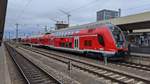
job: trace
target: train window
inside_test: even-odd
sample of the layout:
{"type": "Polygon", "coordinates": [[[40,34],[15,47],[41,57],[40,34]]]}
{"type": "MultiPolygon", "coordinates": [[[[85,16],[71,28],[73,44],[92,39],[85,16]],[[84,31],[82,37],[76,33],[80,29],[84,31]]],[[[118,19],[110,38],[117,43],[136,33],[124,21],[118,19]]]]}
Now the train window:
{"type": "Polygon", "coordinates": [[[69,32],[67,32],[67,37],[69,34],[69,32]]]}
{"type": "Polygon", "coordinates": [[[61,48],[62,47],[65,47],[65,43],[60,43],[61,48]]]}
{"type": "Polygon", "coordinates": [[[79,33],[78,29],[77,31],[76,29],[75,33],[79,33]]]}
{"type": "Polygon", "coordinates": [[[65,32],[63,32],[63,36],[65,36],[65,32]]]}
{"type": "Polygon", "coordinates": [[[59,32],[59,36],[61,36],[61,32],[59,32]]]}
{"type": "Polygon", "coordinates": [[[67,47],[68,49],[69,45],[68,43],[69,42],[65,43],[65,47],[67,47]]]}
{"type": "Polygon", "coordinates": [[[69,48],[72,48],[72,43],[70,41],[69,46],[69,48]]]}
{"type": "Polygon", "coordinates": [[[62,43],[62,47],[65,47],[65,43],[62,43]]]}
{"type": "Polygon", "coordinates": [[[84,41],[84,46],[87,46],[87,40],[84,41]]]}
{"type": "Polygon", "coordinates": [[[65,36],[67,36],[67,32],[65,32],[65,36]]]}
{"type": "Polygon", "coordinates": [[[61,36],[65,35],[63,34],[65,33],[61,32],[61,36]]]}
{"type": "Polygon", "coordinates": [[[74,33],[72,30],[71,35],[74,33]]]}
{"type": "Polygon", "coordinates": [[[72,43],[71,42],[67,42],[66,44],[65,42],[65,47],[70,48],[72,48],[72,43]]]}
{"type": "Polygon", "coordinates": [[[98,36],[98,42],[102,45],[104,46],[104,41],[103,36],[99,35],[98,36]]]}
{"type": "Polygon", "coordinates": [[[71,35],[71,32],[69,30],[68,35],[71,35]]]}
{"type": "Polygon", "coordinates": [[[85,40],[84,43],[85,46],[92,46],[92,41],[90,40],[85,40]]]}

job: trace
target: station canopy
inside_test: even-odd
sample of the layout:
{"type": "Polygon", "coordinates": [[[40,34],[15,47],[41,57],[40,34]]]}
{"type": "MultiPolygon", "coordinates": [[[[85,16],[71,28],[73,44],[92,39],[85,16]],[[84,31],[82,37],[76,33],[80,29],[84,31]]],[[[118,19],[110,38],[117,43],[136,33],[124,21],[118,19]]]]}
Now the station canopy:
{"type": "Polygon", "coordinates": [[[5,20],[6,12],[7,4],[7,0],[0,0],[0,46],[2,41],[4,29],[5,20]]]}
{"type": "Polygon", "coordinates": [[[116,18],[107,20],[100,21],[97,23],[110,23],[116,25],[117,25],[123,30],[131,30],[146,29],[150,29],[150,12],[143,12],[145,13],[141,13],[127,16],[121,17],[116,18]]]}

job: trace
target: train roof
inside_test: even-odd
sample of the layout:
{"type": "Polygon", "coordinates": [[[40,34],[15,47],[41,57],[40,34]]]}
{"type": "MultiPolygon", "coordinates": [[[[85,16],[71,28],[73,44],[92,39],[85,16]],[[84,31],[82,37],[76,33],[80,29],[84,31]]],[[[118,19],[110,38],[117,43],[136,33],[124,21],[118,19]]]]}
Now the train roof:
{"type": "MultiPolygon", "coordinates": [[[[88,23],[88,24],[79,25],[79,26],[72,26],[72,27],[69,27],[64,29],[56,30],[52,32],[51,36],[53,34],[53,35],[58,35],[58,34],[60,35],[60,34],[63,34],[63,35],[66,34],[66,35],[72,35],[73,33],[78,33],[80,29],[89,29],[89,28],[91,29],[91,28],[95,28],[99,26],[115,26],[113,24],[110,24],[110,23],[99,23],[99,22],[95,22],[95,23],[88,23]],[[64,32],[64,33],[61,33],[61,32],[64,32]],[[59,32],[60,32],[60,33],[59,32]]],[[[33,35],[33,36],[28,36],[28,38],[41,37],[47,34],[41,34],[41,35],[33,35]]],[[[27,38],[27,37],[23,37],[23,38],[27,38]]],[[[47,35],[49,35],[48,33],[47,35]]]]}
{"type": "Polygon", "coordinates": [[[88,29],[95,28],[101,26],[115,26],[111,24],[105,24],[107,23],[103,24],[105,23],[101,24],[103,23],[99,24],[98,22],[96,23],[91,23],[78,26],[75,26],[63,29],[57,30],[53,32],[52,31],[52,35],[59,36],[63,36],[77,34],[80,30],[81,29],[88,29]]]}
{"type": "Polygon", "coordinates": [[[62,29],[53,31],[52,34],[53,32],[64,31],[69,31],[70,29],[70,31],[74,30],[85,29],[91,28],[95,28],[99,26],[109,26],[107,25],[111,26],[109,25],[113,26],[113,24],[107,23],[102,23],[96,22],[94,23],[90,23],[77,26],[74,26],[62,29]]]}

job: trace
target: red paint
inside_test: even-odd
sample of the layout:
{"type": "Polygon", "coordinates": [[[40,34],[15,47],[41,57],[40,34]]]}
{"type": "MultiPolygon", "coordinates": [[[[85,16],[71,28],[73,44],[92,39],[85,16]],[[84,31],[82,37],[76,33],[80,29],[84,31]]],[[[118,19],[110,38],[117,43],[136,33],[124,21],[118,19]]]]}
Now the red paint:
{"type": "MultiPolygon", "coordinates": [[[[55,34],[54,33],[45,35],[38,36],[36,37],[25,38],[21,41],[28,43],[37,44],[41,45],[52,46],[57,47],[68,46],[66,45],[71,46],[67,49],[73,48],[71,49],[74,49],[75,41],[74,43],[75,37],[79,37],[79,50],[85,50],[83,49],[90,50],[96,50],[100,51],[100,49],[103,49],[103,51],[117,52],[119,50],[127,51],[127,48],[117,48],[115,43],[113,39],[114,39],[108,27],[109,26],[99,26],[99,27],[88,29],[80,29],[76,31],[72,31],[73,33],[68,36],[69,35],[63,36],[58,36],[55,34]],[[101,45],[98,41],[98,36],[101,35],[103,37],[105,46],[101,45]],[[86,46],[85,43],[85,41],[91,42],[90,46],[86,46]]],[[[65,32],[70,32],[70,30],[66,30],[65,32]]],[[[61,31],[57,31],[61,33],[64,31],[59,30],[61,31]]],[[[125,39],[124,37],[124,42],[126,42],[125,39]]],[[[56,31],[55,33],[57,33],[56,31]]],[[[64,47],[66,48],[68,47],[64,47]]]]}

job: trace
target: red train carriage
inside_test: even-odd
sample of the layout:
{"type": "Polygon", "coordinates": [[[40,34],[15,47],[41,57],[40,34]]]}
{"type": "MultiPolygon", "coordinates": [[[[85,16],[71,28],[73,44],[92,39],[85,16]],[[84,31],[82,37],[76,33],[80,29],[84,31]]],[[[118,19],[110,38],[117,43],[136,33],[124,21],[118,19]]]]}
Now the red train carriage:
{"type": "Polygon", "coordinates": [[[42,35],[44,36],[40,37],[40,41],[43,42],[41,44],[45,46],[49,46],[51,41],[50,40],[50,36],[52,35],[48,34],[46,35],[42,35]]]}
{"type": "Polygon", "coordinates": [[[31,44],[37,44],[38,43],[38,39],[36,37],[32,37],[30,38],[31,44]]]}
{"type": "Polygon", "coordinates": [[[59,49],[70,51],[74,51],[82,53],[95,53],[100,55],[98,56],[107,56],[113,58],[119,58],[125,56],[125,54],[127,51],[128,50],[126,46],[126,41],[124,36],[121,30],[116,26],[109,24],[110,25],[106,24],[107,25],[103,25],[85,26],[79,26],[72,28],[68,28],[56,31],[51,34],[41,36],[39,39],[40,44],[54,48],[59,49]]]}
{"type": "Polygon", "coordinates": [[[41,46],[45,44],[45,39],[43,37],[46,35],[34,35],[36,36],[31,36],[30,39],[31,42],[30,43],[35,46],[41,46]]]}
{"type": "Polygon", "coordinates": [[[29,44],[30,43],[30,39],[27,35],[27,37],[22,37],[21,39],[21,43],[25,44],[29,44]]]}

